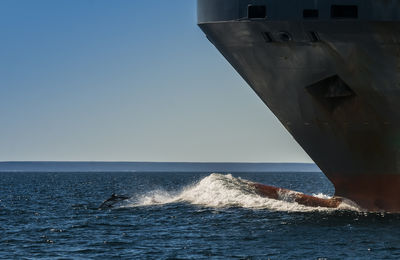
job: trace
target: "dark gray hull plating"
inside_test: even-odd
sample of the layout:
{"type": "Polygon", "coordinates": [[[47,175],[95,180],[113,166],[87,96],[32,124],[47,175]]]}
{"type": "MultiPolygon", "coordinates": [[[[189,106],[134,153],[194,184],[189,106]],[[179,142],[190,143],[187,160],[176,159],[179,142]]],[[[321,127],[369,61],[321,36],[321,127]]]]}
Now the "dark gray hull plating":
{"type": "Polygon", "coordinates": [[[400,211],[400,35],[399,6],[397,1],[283,1],[278,1],[210,0],[198,0],[199,25],[209,39],[253,89],[297,141],[333,183],[336,189],[336,195],[351,199],[366,209],[375,210],[400,211]],[[359,6],[357,17],[353,19],[329,19],[329,7],[336,2],[344,2],[359,6]],[[266,5],[268,10],[276,10],[276,14],[264,19],[246,19],[249,4],[266,5]],[[318,19],[309,20],[301,18],[303,8],[312,8],[321,11],[318,19]],[[285,5],[289,13],[282,11],[285,5]],[[372,11],[367,8],[376,5],[372,11]]]}

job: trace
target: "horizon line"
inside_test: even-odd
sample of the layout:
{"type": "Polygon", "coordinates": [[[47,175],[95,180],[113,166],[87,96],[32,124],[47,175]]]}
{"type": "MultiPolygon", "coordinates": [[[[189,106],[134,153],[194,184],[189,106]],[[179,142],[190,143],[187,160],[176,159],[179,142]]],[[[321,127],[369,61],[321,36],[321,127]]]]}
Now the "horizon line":
{"type": "Polygon", "coordinates": [[[208,161],[200,161],[196,162],[192,161],[99,161],[95,160],[91,161],[84,161],[64,160],[66,161],[52,160],[48,161],[44,160],[26,160],[28,161],[22,160],[18,160],[12,161],[14,160],[10,161],[0,161],[0,163],[186,163],[190,163],[195,164],[193,163],[204,164],[210,163],[229,164],[284,164],[282,163],[291,164],[316,164],[313,162],[281,162],[277,161],[271,162],[240,162],[208,161]]]}

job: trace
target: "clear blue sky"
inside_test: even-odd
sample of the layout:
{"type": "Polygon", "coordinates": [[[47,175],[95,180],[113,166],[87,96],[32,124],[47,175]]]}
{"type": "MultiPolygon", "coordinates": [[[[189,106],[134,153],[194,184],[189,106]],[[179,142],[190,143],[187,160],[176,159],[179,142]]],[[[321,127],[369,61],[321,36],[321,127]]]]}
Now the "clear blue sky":
{"type": "Polygon", "coordinates": [[[0,161],[15,160],[177,161],[310,162],[309,158],[266,107],[205,37],[196,24],[196,0],[112,0],[34,0],[1,0],[0,8],[0,161]]]}

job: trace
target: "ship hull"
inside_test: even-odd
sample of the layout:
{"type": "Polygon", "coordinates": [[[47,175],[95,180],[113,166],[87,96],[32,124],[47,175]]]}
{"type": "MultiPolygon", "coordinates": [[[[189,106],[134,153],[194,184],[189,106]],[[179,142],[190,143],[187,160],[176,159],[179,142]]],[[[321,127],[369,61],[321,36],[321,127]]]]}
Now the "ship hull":
{"type": "Polygon", "coordinates": [[[400,211],[400,58],[400,21],[345,20],[337,21],[315,21],[250,19],[233,19],[223,21],[202,21],[198,24],[213,44],[247,82],[335,186],[337,196],[348,198],[367,210],[376,211],[400,211]]]}

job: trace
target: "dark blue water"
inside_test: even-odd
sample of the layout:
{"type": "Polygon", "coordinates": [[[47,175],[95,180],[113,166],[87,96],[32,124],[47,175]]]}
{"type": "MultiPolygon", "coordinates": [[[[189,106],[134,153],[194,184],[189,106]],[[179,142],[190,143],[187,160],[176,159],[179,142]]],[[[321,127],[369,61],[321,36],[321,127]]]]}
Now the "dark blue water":
{"type": "Polygon", "coordinates": [[[259,197],[247,189],[239,178],[311,193],[332,195],[334,189],[321,173],[254,173],[234,174],[234,177],[204,173],[15,173],[0,173],[0,259],[42,258],[62,259],[115,258],[186,259],[190,258],[241,259],[400,259],[400,216],[387,214],[370,214],[346,210],[316,210],[285,202],[279,202],[259,197]],[[99,210],[97,206],[113,192],[129,195],[133,198],[113,209],[99,210]]]}

